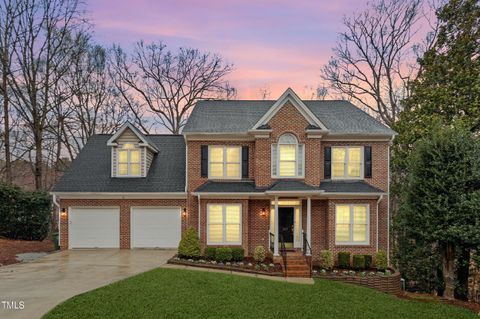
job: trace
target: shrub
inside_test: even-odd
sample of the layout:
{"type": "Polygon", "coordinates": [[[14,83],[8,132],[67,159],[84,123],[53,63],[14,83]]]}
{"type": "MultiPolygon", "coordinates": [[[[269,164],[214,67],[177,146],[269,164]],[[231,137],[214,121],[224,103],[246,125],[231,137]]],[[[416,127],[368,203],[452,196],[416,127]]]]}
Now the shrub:
{"type": "Polygon", "coordinates": [[[372,255],[365,254],[364,256],[365,262],[365,267],[366,269],[370,269],[372,266],[372,259],[373,261],[372,255]]]}
{"type": "Polygon", "coordinates": [[[215,260],[216,250],[216,248],[214,247],[206,247],[204,250],[204,255],[205,259],[210,260],[215,260]]]}
{"type": "Polygon", "coordinates": [[[325,269],[332,269],[334,265],[333,255],[331,251],[327,250],[322,250],[320,251],[319,262],[319,267],[325,269]]]}
{"type": "Polygon", "coordinates": [[[14,239],[33,240],[41,240],[45,239],[49,232],[51,223],[51,200],[48,193],[39,191],[31,192],[22,190],[18,187],[4,183],[0,183],[0,236],[14,239]]]}
{"type": "Polygon", "coordinates": [[[388,265],[387,264],[387,256],[385,252],[381,250],[376,253],[375,263],[378,270],[386,270],[388,265]]]}
{"type": "Polygon", "coordinates": [[[255,261],[260,263],[264,261],[266,256],[265,248],[262,246],[256,246],[254,252],[254,259],[255,261]]]}
{"type": "Polygon", "coordinates": [[[215,260],[218,262],[227,262],[232,260],[232,249],[230,248],[218,248],[216,249],[215,260]]]}
{"type": "Polygon", "coordinates": [[[362,255],[356,254],[354,255],[353,256],[353,268],[357,270],[362,270],[366,268],[365,263],[365,255],[362,255]]]}
{"type": "Polygon", "coordinates": [[[195,229],[191,228],[186,230],[182,237],[178,248],[178,252],[181,257],[190,258],[197,258],[201,256],[200,242],[197,233],[195,229]]]}
{"type": "Polygon", "coordinates": [[[243,260],[244,258],[244,249],[240,247],[230,249],[232,250],[232,261],[234,261],[238,262],[243,260]]]}
{"type": "Polygon", "coordinates": [[[350,268],[350,253],[348,252],[339,252],[338,255],[338,264],[339,268],[343,268],[345,269],[350,268]]]}

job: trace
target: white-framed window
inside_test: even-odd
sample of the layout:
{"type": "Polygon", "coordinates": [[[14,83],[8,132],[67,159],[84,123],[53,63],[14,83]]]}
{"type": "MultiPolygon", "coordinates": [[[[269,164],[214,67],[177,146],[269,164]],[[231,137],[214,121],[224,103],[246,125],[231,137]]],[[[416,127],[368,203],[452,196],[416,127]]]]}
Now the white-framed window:
{"type": "Polygon", "coordinates": [[[209,146],[209,160],[208,171],[210,179],[241,179],[241,146],[209,146]]]}
{"type": "Polygon", "coordinates": [[[363,162],[363,158],[364,154],[362,146],[343,146],[339,147],[335,146],[336,147],[332,147],[332,164],[331,173],[332,179],[362,179],[364,174],[363,162]]]}
{"type": "Polygon", "coordinates": [[[207,204],[207,244],[220,245],[240,245],[242,241],[242,204],[207,204]]]}
{"type": "Polygon", "coordinates": [[[369,245],[370,238],[369,231],[369,204],[337,204],[335,207],[335,241],[337,245],[369,245]]]}
{"type": "Polygon", "coordinates": [[[299,144],[297,138],[292,134],[286,133],[279,137],[278,143],[272,145],[272,177],[277,178],[304,178],[304,144],[299,144]]]}
{"type": "Polygon", "coordinates": [[[132,143],[125,143],[117,152],[117,175],[127,177],[137,177],[141,175],[141,150],[132,143]]]}

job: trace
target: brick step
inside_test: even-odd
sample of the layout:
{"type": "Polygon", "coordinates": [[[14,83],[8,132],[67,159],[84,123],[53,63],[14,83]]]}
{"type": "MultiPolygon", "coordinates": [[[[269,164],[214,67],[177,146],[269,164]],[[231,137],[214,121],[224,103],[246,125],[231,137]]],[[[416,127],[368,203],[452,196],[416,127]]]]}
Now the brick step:
{"type": "Polygon", "coordinates": [[[308,264],[305,262],[296,261],[294,262],[287,261],[287,264],[288,266],[293,265],[303,265],[307,266],[308,264]]]}
{"type": "Polygon", "coordinates": [[[288,265],[287,266],[287,272],[292,271],[299,271],[308,272],[311,270],[307,267],[302,267],[304,266],[298,267],[292,267],[288,265]]]}
{"type": "Polygon", "coordinates": [[[304,277],[309,278],[310,276],[310,272],[306,272],[300,271],[302,272],[287,272],[286,275],[288,277],[304,277]]]}

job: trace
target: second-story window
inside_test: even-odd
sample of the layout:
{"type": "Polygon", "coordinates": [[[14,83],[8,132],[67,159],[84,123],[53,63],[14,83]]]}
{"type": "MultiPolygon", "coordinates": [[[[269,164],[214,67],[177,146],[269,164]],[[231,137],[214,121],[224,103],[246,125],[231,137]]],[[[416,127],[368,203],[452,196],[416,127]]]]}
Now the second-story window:
{"type": "Polygon", "coordinates": [[[358,179],[363,178],[363,147],[359,146],[347,146],[343,147],[332,147],[332,179],[358,179]]]}
{"type": "Polygon", "coordinates": [[[303,144],[299,144],[296,137],[292,134],[287,133],[280,136],[277,144],[272,145],[272,176],[279,178],[300,178],[304,176],[304,149],[303,144]]]}
{"type": "Polygon", "coordinates": [[[237,146],[209,146],[209,178],[214,179],[241,179],[241,147],[237,146]]]}
{"type": "Polygon", "coordinates": [[[122,148],[118,150],[118,169],[117,176],[135,177],[141,175],[141,153],[140,149],[136,148],[134,144],[127,143],[122,146],[122,148]]]}

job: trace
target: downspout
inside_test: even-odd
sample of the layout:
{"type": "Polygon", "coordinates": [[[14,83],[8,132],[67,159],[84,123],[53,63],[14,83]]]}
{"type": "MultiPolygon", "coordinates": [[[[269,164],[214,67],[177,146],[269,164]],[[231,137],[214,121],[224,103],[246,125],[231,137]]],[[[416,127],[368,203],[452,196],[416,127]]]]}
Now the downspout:
{"type": "Polygon", "coordinates": [[[52,201],[55,207],[56,205],[57,209],[57,217],[58,235],[58,240],[60,244],[60,234],[61,228],[60,221],[61,223],[60,210],[60,205],[57,200],[57,197],[55,193],[52,193],[52,201]]]}
{"type": "Polygon", "coordinates": [[[199,193],[198,195],[198,234],[200,240],[201,238],[201,197],[199,193]]]}
{"type": "Polygon", "coordinates": [[[391,183],[390,176],[390,147],[392,144],[395,137],[395,134],[391,139],[388,145],[387,164],[388,164],[387,179],[387,194],[388,198],[387,207],[387,265],[390,265],[390,181],[391,183]]]}
{"type": "Polygon", "coordinates": [[[184,135],[186,149],[185,156],[185,193],[189,192],[188,191],[188,146],[187,141],[185,136],[184,135]]]}
{"type": "Polygon", "coordinates": [[[380,195],[377,201],[376,214],[376,252],[380,251],[379,250],[379,204],[382,199],[383,199],[383,195],[384,194],[380,195]]]}

